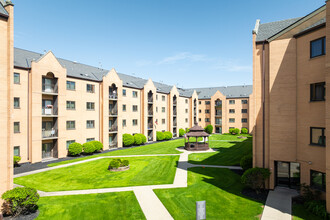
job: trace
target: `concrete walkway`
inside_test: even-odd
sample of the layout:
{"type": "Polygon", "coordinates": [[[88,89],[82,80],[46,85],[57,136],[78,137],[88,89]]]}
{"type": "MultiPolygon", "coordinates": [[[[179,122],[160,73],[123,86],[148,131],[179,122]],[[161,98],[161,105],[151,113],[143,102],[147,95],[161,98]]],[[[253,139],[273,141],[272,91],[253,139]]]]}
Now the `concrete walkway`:
{"type": "MultiPolygon", "coordinates": [[[[117,156],[106,156],[98,157],[77,162],[57,166],[14,175],[14,178],[29,175],[39,173],[70,166],[106,158],[131,157],[140,157],[163,156],[180,156],[178,163],[174,180],[173,184],[153,185],[143,186],[121,187],[113,188],[93,189],[49,192],[39,191],[38,192],[41,197],[56,196],[73,195],[88,194],[105,193],[116,192],[129,191],[133,191],[136,197],[147,220],[162,220],[173,219],[165,207],[153,191],[153,189],[161,189],[178,188],[187,187],[188,168],[193,167],[202,167],[223,168],[236,169],[241,170],[241,167],[229,166],[201,165],[197,165],[188,163],[189,154],[194,153],[198,153],[217,152],[212,149],[205,151],[199,151],[191,152],[181,149],[177,149],[184,153],[180,154],[168,154],[146,155],[139,155],[117,156]]],[[[15,185],[15,187],[20,187],[19,185],[15,185]]]]}
{"type": "Polygon", "coordinates": [[[273,191],[270,191],[268,195],[265,207],[262,214],[261,220],[291,220],[292,218],[291,214],[292,208],[292,197],[296,196],[298,195],[297,191],[290,189],[278,187],[273,191]]]}

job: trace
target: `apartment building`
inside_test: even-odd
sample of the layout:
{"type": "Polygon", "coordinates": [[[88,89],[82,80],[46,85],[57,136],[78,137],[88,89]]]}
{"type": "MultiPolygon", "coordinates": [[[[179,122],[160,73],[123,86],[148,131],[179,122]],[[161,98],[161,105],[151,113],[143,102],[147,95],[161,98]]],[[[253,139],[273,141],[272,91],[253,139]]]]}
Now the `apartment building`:
{"type": "Polygon", "coordinates": [[[12,107],[13,102],[11,98],[12,88],[11,82],[13,81],[13,30],[13,4],[9,1],[4,2],[3,0],[0,0],[0,116],[1,114],[0,121],[1,125],[0,132],[1,145],[0,146],[0,193],[1,194],[5,191],[13,187],[13,161],[12,136],[11,134],[13,127],[10,121],[12,110],[11,105],[12,107]]]}
{"type": "MultiPolygon", "coordinates": [[[[329,188],[330,178],[330,152],[328,147],[330,143],[327,137],[330,130],[330,114],[329,89],[325,89],[329,86],[330,60],[329,52],[330,25],[326,24],[330,21],[330,6],[328,1],[325,5],[303,17],[262,24],[258,19],[253,32],[253,93],[251,100],[254,113],[250,115],[255,123],[253,127],[253,159],[254,166],[269,168],[272,173],[267,186],[271,189],[277,186],[282,186],[294,188],[299,187],[299,184],[305,183],[316,189],[323,191],[323,196],[330,202],[329,188]]],[[[330,211],[330,203],[327,201],[327,210],[330,211]]]]}
{"type": "Polygon", "coordinates": [[[198,95],[199,107],[198,111],[199,115],[198,122],[202,127],[204,127],[210,124],[214,127],[214,133],[228,133],[230,128],[240,128],[238,129],[247,128],[249,132],[250,125],[249,114],[250,114],[249,107],[249,100],[252,93],[252,85],[244,85],[242,86],[230,86],[224,87],[202,88],[197,88],[195,89],[198,95]]]}

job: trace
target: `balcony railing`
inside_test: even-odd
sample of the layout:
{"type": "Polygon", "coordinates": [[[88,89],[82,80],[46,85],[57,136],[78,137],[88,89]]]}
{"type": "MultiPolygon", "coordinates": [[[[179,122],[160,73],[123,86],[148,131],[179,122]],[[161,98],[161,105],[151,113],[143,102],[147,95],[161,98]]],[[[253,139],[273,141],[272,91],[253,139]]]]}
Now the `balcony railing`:
{"type": "Polygon", "coordinates": [[[148,110],[148,115],[152,116],[153,115],[153,111],[152,110],[148,110]]]}
{"type": "Polygon", "coordinates": [[[222,107],[222,103],[215,103],[215,107],[222,107]]]}
{"type": "Polygon", "coordinates": [[[49,93],[58,93],[58,89],[56,84],[54,83],[46,83],[42,84],[42,92],[49,93]]]}
{"type": "Polygon", "coordinates": [[[113,141],[109,143],[109,148],[116,148],[117,146],[117,142],[115,141],[113,141]]]}
{"type": "Polygon", "coordinates": [[[113,108],[114,109],[109,109],[109,115],[117,115],[118,113],[117,109],[113,108]]]}
{"type": "Polygon", "coordinates": [[[177,121],[173,122],[173,126],[177,127],[175,126],[177,126],[177,122],[175,122],[177,121]]]}
{"type": "Polygon", "coordinates": [[[222,125],[222,121],[216,121],[215,124],[218,125],[222,125]]]}
{"type": "Polygon", "coordinates": [[[148,97],[148,101],[149,103],[153,103],[153,97],[148,97]]]}
{"type": "Polygon", "coordinates": [[[57,108],[47,108],[43,107],[42,110],[42,115],[57,115],[58,113],[58,112],[57,108]]]}
{"type": "Polygon", "coordinates": [[[113,132],[118,130],[118,126],[117,125],[113,125],[109,127],[109,132],[113,132]]]}
{"type": "Polygon", "coordinates": [[[152,141],[153,140],[153,136],[151,135],[149,136],[148,137],[148,141],[152,141]]]}
{"type": "Polygon", "coordinates": [[[177,101],[175,99],[173,102],[173,105],[177,105],[177,101]]]}
{"type": "Polygon", "coordinates": [[[152,130],[153,128],[153,124],[149,122],[148,125],[148,130],[152,130]]]}
{"type": "Polygon", "coordinates": [[[48,138],[54,138],[58,137],[58,131],[57,129],[45,130],[43,128],[42,133],[42,137],[43,139],[48,138]]]}
{"type": "Polygon", "coordinates": [[[109,94],[109,99],[118,99],[118,95],[116,94],[109,94]]]}

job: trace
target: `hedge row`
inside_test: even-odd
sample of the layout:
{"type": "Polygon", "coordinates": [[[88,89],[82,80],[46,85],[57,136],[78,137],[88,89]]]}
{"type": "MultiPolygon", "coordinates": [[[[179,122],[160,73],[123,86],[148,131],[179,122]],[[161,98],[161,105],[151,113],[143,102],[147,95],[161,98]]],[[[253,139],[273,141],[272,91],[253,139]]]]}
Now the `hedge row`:
{"type": "Polygon", "coordinates": [[[246,128],[242,128],[241,130],[238,128],[230,128],[229,131],[229,133],[234,135],[237,134],[241,134],[239,133],[244,134],[248,134],[248,129],[246,128]]]}
{"type": "Polygon", "coordinates": [[[97,141],[89,141],[91,142],[87,142],[82,145],[82,144],[75,142],[70,144],[68,150],[69,155],[73,156],[77,156],[81,154],[82,153],[89,154],[93,154],[94,152],[98,152],[102,150],[103,150],[103,145],[101,142],[97,141]]]}
{"type": "Polygon", "coordinates": [[[162,132],[158,131],[156,133],[156,137],[157,141],[168,140],[172,139],[173,136],[171,132],[169,131],[162,132]]]}
{"type": "Polygon", "coordinates": [[[143,144],[147,142],[147,139],[145,135],[141,134],[135,134],[134,136],[130,134],[126,134],[128,133],[124,134],[123,135],[123,145],[124,147],[128,147],[134,145],[138,145],[136,146],[143,144]]]}

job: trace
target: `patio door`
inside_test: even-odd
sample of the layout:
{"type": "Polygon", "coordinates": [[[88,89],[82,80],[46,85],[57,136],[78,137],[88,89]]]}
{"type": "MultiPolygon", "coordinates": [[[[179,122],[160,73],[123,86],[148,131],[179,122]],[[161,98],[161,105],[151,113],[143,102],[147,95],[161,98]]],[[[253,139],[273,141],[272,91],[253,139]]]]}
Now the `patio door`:
{"type": "Polygon", "coordinates": [[[53,143],[43,143],[42,146],[42,157],[43,159],[48,158],[54,157],[53,156],[53,151],[54,147],[53,143]]]}
{"type": "Polygon", "coordinates": [[[275,180],[276,186],[280,186],[292,188],[296,188],[299,186],[300,182],[300,164],[298,163],[292,162],[288,162],[276,161],[275,164],[276,177],[275,180]]]}

